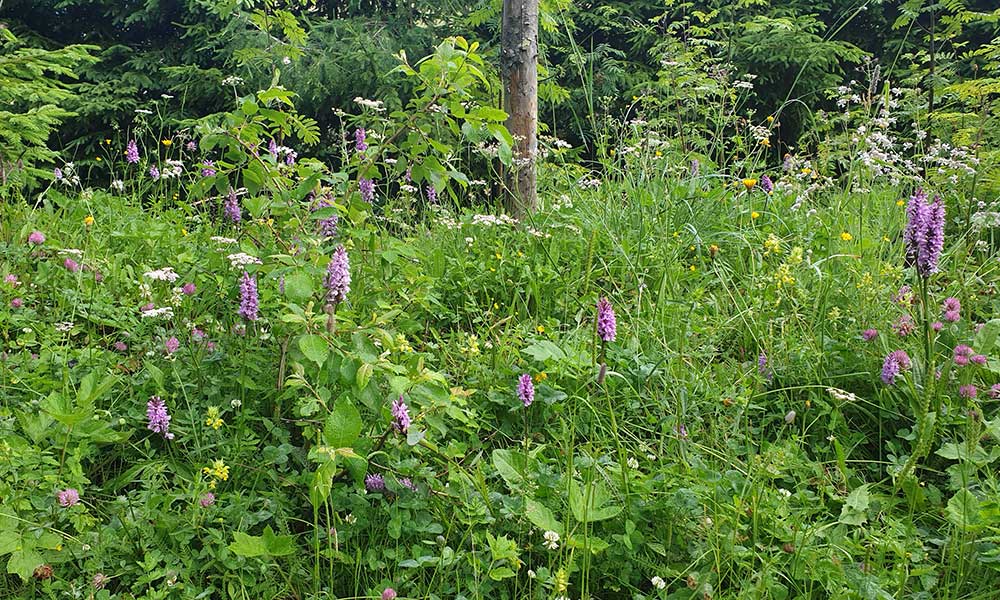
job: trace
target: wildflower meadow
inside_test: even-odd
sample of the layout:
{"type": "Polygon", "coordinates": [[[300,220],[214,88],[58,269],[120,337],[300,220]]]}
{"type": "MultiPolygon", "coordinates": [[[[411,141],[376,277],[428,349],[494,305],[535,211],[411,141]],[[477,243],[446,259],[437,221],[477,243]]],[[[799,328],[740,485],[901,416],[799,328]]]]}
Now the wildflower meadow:
{"type": "Polygon", "coordinates": [[[0,20],[0,599],[852,600],[997,600],[1000,588],[1000,12],[992,2],[660,1],[325,2],[317,0],[183,0],[143,3],[9,0],[0,20]]]}

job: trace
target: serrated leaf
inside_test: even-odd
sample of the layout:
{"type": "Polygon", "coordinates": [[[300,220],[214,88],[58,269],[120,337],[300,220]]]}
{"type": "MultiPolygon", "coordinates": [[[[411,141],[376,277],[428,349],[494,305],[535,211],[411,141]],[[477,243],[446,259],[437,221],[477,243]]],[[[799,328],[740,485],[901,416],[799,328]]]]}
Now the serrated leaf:
{"type": "Polygon", "coordinates": [[[345,398],[341,398],[335,404],[333,409],[324,422],[323,437],[326,444],[335,448],[351,447],[358,438],[362,428],[362,422],[359,411],[345,398]]]}

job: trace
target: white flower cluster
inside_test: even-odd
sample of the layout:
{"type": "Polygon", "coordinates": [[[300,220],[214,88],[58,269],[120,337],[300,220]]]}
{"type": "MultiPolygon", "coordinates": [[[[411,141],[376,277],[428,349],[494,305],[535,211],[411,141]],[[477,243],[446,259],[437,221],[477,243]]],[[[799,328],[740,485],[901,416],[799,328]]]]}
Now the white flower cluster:
{"type": "Polygon", "coordinates": [[[162,319],[167,320],[173,318],[174,315],[172,307],[167,306],[165,307],[149,309],[141,312],[141,318],[146,319],[162,319]]]}
{"type": "Polygon", "coordinates": [[[165,281],[173,283],[180,277],[171,267],[167,266],[162,268],[144,273],[144,276],[155,281],[165,281]]]}
{"type": "Polygon", "coordinates": [[[505,214],[500,215],[482,214],[473,215],[472,222],[475,225],[489,226],[500,225],[514,225],[518,222],[511,217],[505,214]]]}
{"type": "Polygon", "coordinates": [[[253,264],[262,264],[261,260],[253,256],[241,252],[228,255],[227,258],[233,268],[241,268],[253,264]]]}
{"type": "Polygon", "coordinates": [[[382,112],[385,110],[384,103],[379,100],[374,100],[366,99],[361,97],[357,97],[353,99],[355,103],[363,107],[371,109],[377,112],[382,112]]]}

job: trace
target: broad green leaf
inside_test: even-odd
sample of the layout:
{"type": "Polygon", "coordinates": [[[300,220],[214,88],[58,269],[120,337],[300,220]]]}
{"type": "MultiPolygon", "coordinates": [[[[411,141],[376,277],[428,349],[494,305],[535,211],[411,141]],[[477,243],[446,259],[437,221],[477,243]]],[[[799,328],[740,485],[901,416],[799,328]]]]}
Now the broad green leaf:
{"type": "Polygon", "coordinates": [[[285,295],[291,300],[300,302],[305,301],[312,297],[314,291],[314,287],[312,279],[304,270],[297,270],[285,276],[285,285],[284,283],[285,295]]]}
{"type": "Polygon", "coordinates": [[[569,502],[574,518],[578,521],[584,523],[608,519],[618,515],[622,510],[621,506],[613,504],[608,504],[611,500],[611,496],[603,482],[597,482],[585,487],[574,480],[570,487],[569,502]]]}
{"type": "Polygon", "coordinates": [[[332,411],[326,418],[323,431],[323,437],[326,444],[334,448],[340,448],[351,447],[358,438],[362,428],[362,423],[359,411],[345,398],[340,398],[335,404],[332,411]]]}
{"type": "Polygon", "coordinates": [[[234,532],[234,540],[228,547],[233,553],[243,557],[253,557],[265,555],[267,551],[262,537],[252,536],[243,532],[234,532]]]}
{"type": "Polygon", "coordinates": [[[979,501],[971,492],[966,489],[961,489],[950,499],[947,505],[947,518],[954,525],[960,529],[967,530],[977,528],[980,524],[979,501]]]}
{"type": "Polygon", "coordinates": [[[525,515],[531,523],[543,531],[553,531],[560,535],[563,535],[563,528],[562,523],[558,521],[551,510],[536,500],[530,498],[526,500],[526,506],[525,515]]]}
{"type": "Polygon", "coordinates": [[[516,490],[524,483],[527,460],[524,454],[514,450],[504,449],[495,449],[492,454],[492,461],[494,466],[512,490],[516,490]]]}
{"type": "Polygon", "coordinates": [[[11,555],[7,565],[7,573],[12,574],[17,574],[23,581],[28,581],[32,574],[35,568],[44,563],[43,557],[32,548],[27,547],[20,550],[14,551],[11,555]]]}
{"type": "Polygon", "coordinates": [[[318,335],[310,335],[301,336],[298,341],[299,348],[308,359],[320,366],[325,362],[329,354],[329,348],[325,339],[318,335]]]}
{"type": "Polygon", "coordinates": [[[839,521],[844,524],[857,526],[861,525],[867,521],[867,512],[870,502],[870,497],[867,484],[854,489],[848,496],[842,509],[839,521]]]}

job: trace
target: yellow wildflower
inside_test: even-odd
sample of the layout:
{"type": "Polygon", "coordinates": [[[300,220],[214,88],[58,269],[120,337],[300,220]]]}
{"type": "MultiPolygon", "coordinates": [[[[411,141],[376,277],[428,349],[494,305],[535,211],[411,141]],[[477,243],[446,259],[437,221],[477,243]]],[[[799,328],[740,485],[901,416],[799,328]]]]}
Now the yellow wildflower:
{"type": "Polygon", "coordinates": [[[897,206],[901,207],[905,206],[905,202],[903,199],[899,199],[896,203],[897,206]]]}
{"type": "Polygon", "coordinates": [[[169,139],[165,139],[160,142],[164,145],[164,146],[169,147],[172,145],[173,141],[169,139]]]}
{"type": "Polygon", "coordinates": [[[748,191],[752,189],[757,183],[757,179],[751,178],[742,178],[742,183],[748,191]]]}
{"type": "Polygon", "coordinates": [[[545,328],[543,325],[539,325],[536,327],[536,331],[540,334],[544,334],[545,332],[545,328]]]}
{"type": "Polygon", "coordinates": [[[220,412],[218,406],[210,406],[207,410],[207,417],[205,423],[206,425],[211,427],[217,431],[224,423],[220,416],[220,412]]]}
{"type": "Polygon", "coordinates": [[[763,146],[769,148],[771,147],[771,143],[769,139],[770,138],[762,138],[759,143],[763,146]]]}
{"type": "Polygon", "coordinates": [[[694,272],[697,270],[695,264],[694,266],[693,264],[689,266],[689,270],[692,272],[694,272]]]}
{"type": "Polygon", "coordinates": [[[102,157],[97,156],[95,160],[98,162],[102,161],[102,157]]]}
{"type": "Polygon", "coordinates": [[[111,139],[107,139],[107,138],[104,140],[106,145],[110,145],[111,143],[111,139]]]}
{"type": "Polygon", "coordinates": [[[185,227],[181,229],[182,236],[187,237],[189,234],[185,227]]]}
{"type": "Polygon", "coordinates": [[[89,227],[90,226],[94,223],[94,217],[91,215],[89,215],[85,217],[83,221],[85,225],[89,227]]]}
{"type": "Polygon", "coordinates": [[[751,214],[751,218],[754,219],[755,219],[759,218],[760,214],[759,212],[755,211],[754,210],[751,214]]]}
{"type": "Polygon", "coordinates": [[[775,118],[771,115],[768,115],[766,119],[768,124],[773,123],[774,119],[775,118]]]}
{"type": "Polygon", "coordinates": [[[770,254],[780,254],[782,250],[781,249],[781,242],[779,238],[774,234],[770,234],[764,244],[765,251],[765,255],[770,254]]]}
{"type": "Polygon", "coordinates": [[[548,378],[547,373],[543,371],[544,372],[537,373],[533,378],[536,383],[542,382],[548,378]]]}
{"type": "Polygon", "coordinates": [[[222,459],[217,459],[209,466],[203,467],[202,472],[205,475],[212,478],[209,484],[210,488],[214,489],[218,480],[227,481],[229,477],[229,468],[222,459]]]}
{"type": "Polygon", "coordinates": [[[840,234],[840,236],[841,240],[846,241],[850,241],[854,238],[853,237],[850,233],[845,231],[840,234]]]}

